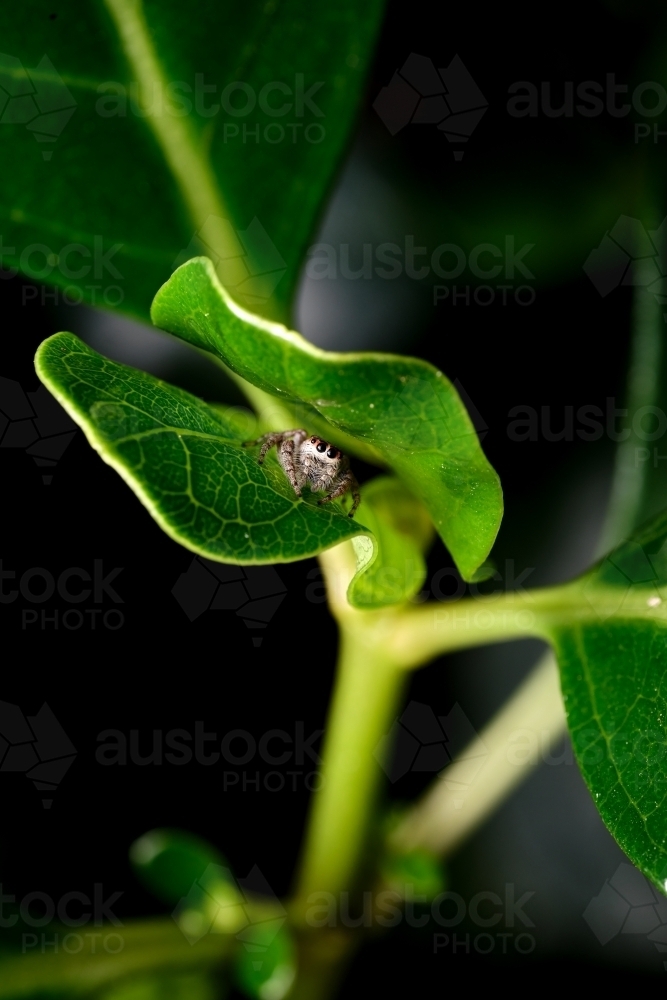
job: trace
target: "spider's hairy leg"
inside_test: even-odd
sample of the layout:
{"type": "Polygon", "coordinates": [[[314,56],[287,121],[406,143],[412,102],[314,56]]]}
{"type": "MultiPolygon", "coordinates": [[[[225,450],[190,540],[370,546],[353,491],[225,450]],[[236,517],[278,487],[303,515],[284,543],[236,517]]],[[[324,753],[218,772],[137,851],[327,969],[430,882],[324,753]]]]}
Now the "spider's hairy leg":
{"type": "Polygon", "coordinates": [[[348,470],[337,479],[335,487],[329,494],[318,501],[319,505],[327,503],[351,491],[353,496],[353,504],[348,514],[349,517],[353,517],[355,512],[358,507],[361,500],[359,489],[359,485],[352,471],[348,470]]]}
{"type": "Polygon", "coordinates": [[[265,456],[269,449],[282,441],[283,437],[282,432],[269,432],[254,440],[243,442],[243,447],[250,447],[261,443],[260,453],[258,457],[258,463],[262,464],[265,456]]]}
{"type": "Polygon", "coordinates": [[[353,498],[353,505],[348,513],[348,517],[352,518],[354,515],[361,501],[361,497],[358,483],[355,476],[350,472],[349,474],[351,478],[350,488],[353,498]]]}
{"type": "Polygon", "coordinates": [[[298,445],[307,437],[307,433],[301,428],[282,432],[269,432],[254,440],[243,443],[243,447],[250,447],[261,443],[260,453],[258,457],[258,463],[262,464],[267,453],[271,447],[278,445],[290,438],[298,438],[298,445]]]}
{"type": "Polygon", "coordinates": [[[303,481],[303,476],[299,476],[295,459],[295,452],[303,441],[297,434],[294,439],[289,438],[282,440],[278,447],[278,459],[289,481],[297,496],[301,497],[301,488],[303,481]]]}

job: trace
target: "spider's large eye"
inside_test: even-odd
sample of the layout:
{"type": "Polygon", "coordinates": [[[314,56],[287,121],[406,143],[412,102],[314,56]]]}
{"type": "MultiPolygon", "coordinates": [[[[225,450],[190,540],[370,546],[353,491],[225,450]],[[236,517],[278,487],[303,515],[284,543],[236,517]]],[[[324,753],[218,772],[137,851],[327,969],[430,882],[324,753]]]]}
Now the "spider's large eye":
{"type": "Polygon", "coordinates": [[[316,449],[319,453],[323,453],[327,448],[328,447],[326,442],[321,441],[321,442],[317,444],[316,449]]]}
{"type": "Polygon", "coordinates": [[[338,457],[338,450],[332,447],[328,450],[327,455],[328,459],[334,459],[338,457]]]}

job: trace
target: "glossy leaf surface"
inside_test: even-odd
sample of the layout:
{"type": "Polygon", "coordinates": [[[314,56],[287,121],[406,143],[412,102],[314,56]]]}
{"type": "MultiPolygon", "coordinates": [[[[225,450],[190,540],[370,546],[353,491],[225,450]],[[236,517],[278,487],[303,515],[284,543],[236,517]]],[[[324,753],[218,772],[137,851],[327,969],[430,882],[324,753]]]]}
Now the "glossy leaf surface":
{"type": "Polygon", "coordinates": [[[667,519],[665,513],[595,567],[581,582],[583,612],[581,620],[557,627],[554,636],[569,727],[579,765],[605,823],[631,860],[664,891],[667,884],[667,519]]]}

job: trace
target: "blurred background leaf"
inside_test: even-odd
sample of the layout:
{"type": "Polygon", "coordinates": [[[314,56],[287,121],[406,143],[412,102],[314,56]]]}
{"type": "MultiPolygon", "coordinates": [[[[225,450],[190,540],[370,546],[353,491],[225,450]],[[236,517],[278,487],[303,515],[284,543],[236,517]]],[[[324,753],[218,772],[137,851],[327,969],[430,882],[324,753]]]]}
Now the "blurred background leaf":
{"type": "Polygon", "coordinates": [[[119,0],[84,5],[68,0],[56,7],[40,0],[28,8],[4,8],[0,14],[3,174],[0,195],[4,267],[18,267],[28,276],[72,290],[69,295],[146,318],[153,293],[177,263],[207,247],[217,257],[228,284],[261,311],[286,318],[306,246],[348,140],[383,10],[381,0],[316,7],[301,0],[251,2],[232,8],[207,0],[192,10],[172,0],[135,3],[119,0]]]}
{"type": "Polygon", "coordinates": [[[169,829],[156,829],[146,833],[131,844],[129,855],[134,871],[145,886],[165,903],[174,904],[187,895],[193,884],[198,881],[211,864],[223,865],[225,861],[219,851],[205,840],[185,831],[169,829]]]}

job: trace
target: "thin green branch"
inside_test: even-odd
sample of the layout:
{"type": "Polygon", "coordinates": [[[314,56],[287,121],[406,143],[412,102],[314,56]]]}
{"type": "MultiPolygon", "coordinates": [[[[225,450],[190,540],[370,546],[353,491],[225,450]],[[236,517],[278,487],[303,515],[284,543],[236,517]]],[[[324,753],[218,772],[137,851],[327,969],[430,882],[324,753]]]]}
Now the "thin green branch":
{"type": "Polygon", "coordinates": [[[641,418],[659,402],[661,365],[665,332],[663,309],[656,294],[646,288],[655,278],[655,265],[652,257],[638,259],[634,265],[633,279],[636,283],[633,304],[633,333],[626,396],[628,439],[619,442],[616,452],[613,481],[606,519],[599,546],[599,554],[603,554],[628,537],[640,520],[650,462],[647,458],[647,438],[641,418]]]}
{"type": "Polygon", "coordinates": [[[208,934],[194,944],[190,944],[171,917],[144,921],[133,921],[120,926],[106,925],[88,930],[84,927],[64,928],[59,939],[61,947],[51,952],[37,951],[14,956],[5,953],[0,961],[0,998],[31,997],[39,993],[56,991],[73,997],[108,985],[128,976],[169,971],[205,970],[221,963],[230,955],[236,943],[231,934],[208,934]]]}
{"type": "Polygon", "coordinates": [[[448,854],[472,833],[512,791],[516,785],[536,770],[565,731],[566,725],[555,658],[549,651],[471,746],[466,747],[395,830],[390,839],[391,848],[398,851],[409,851],[421,848],[441,854],[448,854]]]}
{"type": "Polygon", "coordinates": [[[320,555],[331,611],[343,629],[363,644],[372,641],[378,654],[383,656],[388,668],[406,671],[419,667],[446,653],[482,645],[531,637],[549,641],[555,629],[568,625],[604,621],[613,616],[629,619],[647,619],[667,626],[667,603],[653,604],[651,591],[634,588],[625,592],[622,588],[588,584],[585,578],[550,588],[505,592],[417,606],[405,605],[367,612],[353,609],[346,600],[346,590],[355,568],[353,547],[348,541],[320,555]]]}
{"type": "MultiPolygon", "coordinates": [[[[463,776],[470,773],[471,748],[467,748],[414,808],[410,810],[394,834],[393,847],[425,846],[445,854],[472,833],[519,782],[530,775],[542,760],[527,753],[523,762],[516,753],[510,754],[512,731],[521,731],[539,738],[542,755],[560,738],[567,725],[558,683],[556,662],[552,653],[547,653],[479,737],[488,750],[479,779],[465,785],[463,776]]],[[[645,446],[634,420],[643,406],[654,407],[659,398],[664,329],[662,310],[656,295],[646,289],[652,264],[650,260],[636,262],[631,363],[628,377],[627,404],[630,435],[618,445],[610,501],[598,549],[600,556],[627,537],[640,520],[648,468],[647,462],[638,462],[638,449],[645,446]]],[[[618,592],[608,596],[608,607],[604,607],[604,594],[594,598],[595,608],[575,586],[569,587],[576,603],[566,614],[566,621],[580,620],[592,611],[601,621],[618,611],[618,592]]],[[[644,617],[653,615],[643,595],[634,601],[634,608],[624,604],[624,612],[644,617]]],[[[425,624],[433,613],[428,605],[420,611],[425,624]]],[[[431,647],[437,645],[431,633],[431,647]]],[[[409,631],[415,626],[412,618],[409,631]]]]}

